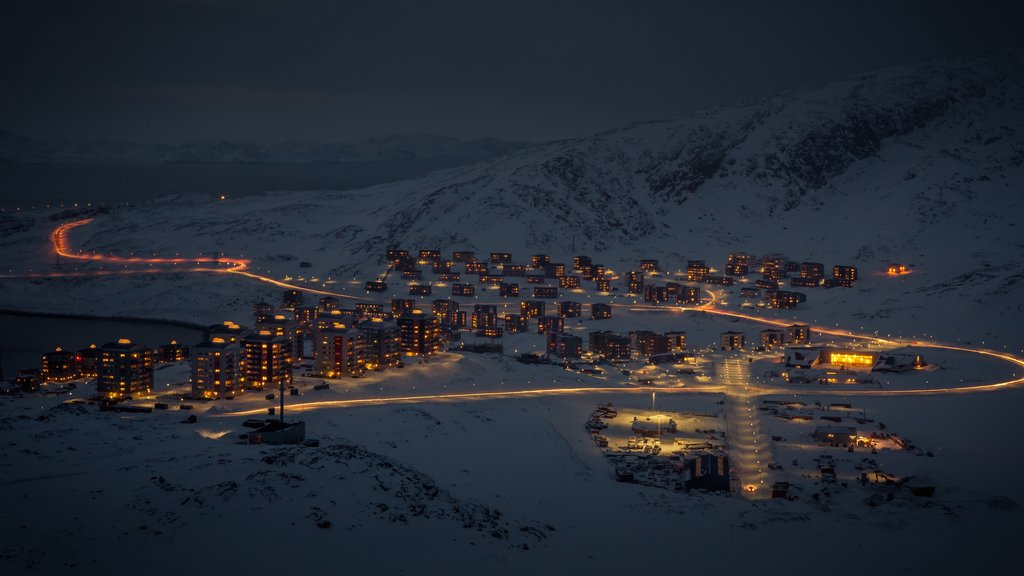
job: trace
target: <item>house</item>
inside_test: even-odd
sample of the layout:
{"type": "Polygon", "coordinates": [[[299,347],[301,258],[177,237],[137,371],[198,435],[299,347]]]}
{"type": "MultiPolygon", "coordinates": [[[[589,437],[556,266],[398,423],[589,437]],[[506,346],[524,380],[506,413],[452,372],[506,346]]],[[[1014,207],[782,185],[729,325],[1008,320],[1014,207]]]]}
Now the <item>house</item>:
{"type": "Polygon", "coordinates": [[[611,318],[612,312],[612,308],[610,305],[602,303],[595,303],[591,305],[591,319],[606,319],[611,318]]]}
{"type": "Polygon", "coordinates": [[[723,350],[733,350],[742,349],[745,345],[745,334],[733,331],[722,332],[720,336],[720,348],[723,350]]]}

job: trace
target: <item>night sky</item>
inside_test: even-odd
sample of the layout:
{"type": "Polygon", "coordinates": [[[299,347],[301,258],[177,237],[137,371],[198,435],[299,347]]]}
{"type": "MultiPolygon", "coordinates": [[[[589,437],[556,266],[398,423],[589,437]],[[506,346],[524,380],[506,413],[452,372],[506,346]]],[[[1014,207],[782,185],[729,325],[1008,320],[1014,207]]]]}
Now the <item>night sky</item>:
{"type": "Polygon", "coordinates": [[[796,85],[820,83],[880,67],[920,62],[941,56],[1023,48],[1020,2],[646,2],[638,1],[394,2],[210,0],[25,1],[5,1],[0,9],[0,42],[3,46],[3,88],[0,92],[0,128],[36,138],[88,139],[109,138],[156,142],[221,138],[233,140],[349,140],[395,133],[428,132],[466,138],[488,136],[536,141],[585,135],[635,121],[682,116],[701,108],[758,98],[796,85]]]}

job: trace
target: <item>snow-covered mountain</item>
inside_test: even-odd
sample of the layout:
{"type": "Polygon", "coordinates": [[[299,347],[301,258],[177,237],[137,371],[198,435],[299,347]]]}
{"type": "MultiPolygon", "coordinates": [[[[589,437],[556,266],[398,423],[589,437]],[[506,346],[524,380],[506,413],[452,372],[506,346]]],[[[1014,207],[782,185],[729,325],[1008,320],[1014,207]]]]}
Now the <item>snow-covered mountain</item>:
{"type": "Polygon", "coordinates": [[[143,164],[166,163],[331,163],[419,158],[462,158],[471,161],[489,158],[522,148],[527,144],[490,138],[465,140],[429,134],[411,134],[393,135],[347,143],[312,143],[291,141],[265,144],[232,142],[223,140],[186,142],[179,144],[149,144],[104,140],[76,142],[68,141],[39,141],[0,130],[0,163],[29,163],[114,164],[137,163],[143,164]]]}
{"type": "MultiPolygon", "coordinates": [[[[1024,236],[1018,230],[1024,218],[1020,190],[1024,184],[1024,62],[1019,55],[1002,55],[949,60],[879,71],[823,86],[786,92],[758,102],[710,110],[687,119],[640,123],[588,137],[526,148],[490,161],[430,174],[422,178],[353,191],[276,193],[215,203],[180,197],[112,211],[82,231],[75,240],[88,249],[115,252],[196,253],[212,250],[254,258],[257,269],[275,274],[364,279],[382,272],[386,246],[512,252],[518,261],[543,251],[564,259],[583,252],[619,270],[635,267],[639,258],[659,258],[667,265],[680,266],[693,257],[721,268],[728,252],[783,253],[793,258],[860,266],[861,291],[827,291],[811,300],[817,312],[849,325],[851,317],[868,326],[919,326],[932,331],[944,323],[930,311],[945,308],[950,321],[974,325],[973,337],[1010,330],[1024,313],[1024,236]],[[872,276],[892,261],[913,265],[915,273],[896,282],[872,276]],[[312,268],[299,270],[299,261],[311,262],[312,268]]],[[[12,236],[4,253],[19,245],[12,236]]]]}

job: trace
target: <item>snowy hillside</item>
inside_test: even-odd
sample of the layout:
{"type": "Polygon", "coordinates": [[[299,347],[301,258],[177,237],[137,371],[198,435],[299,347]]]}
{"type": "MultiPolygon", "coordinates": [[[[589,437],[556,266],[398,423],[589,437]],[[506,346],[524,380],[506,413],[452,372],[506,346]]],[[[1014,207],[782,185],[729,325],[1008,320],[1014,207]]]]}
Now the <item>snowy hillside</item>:
{"type": "MultiPolygon", "coordinates": [[[[152,204],[116,208],[76,234],[76,245],[97,251],[195,254],[212,250],[253,258],[257,269],[275,274],[364,279],[382,272],[385,247],[511,251],[520,262],[535,252],[546,252],[563,261],[580,252],[619,270],[635,267],[640,257],[658,258],[675,269],[698,257],[721,269],[729,252],[783,253],[792,258],[860,266],[860,289],[820,292],[807,305],[817,320],[862,324],[871,329],[914,326],[950,339],[1015,334],[1024,299],[1024,241],[1017,224],[1024,215],[1019,190],[1024,182],[1024,63],[1016,57],[997,57],[941,61],[919,66],[888,69],[822,87],[788,92],[760,102],[710,110],[688,119],[637,124],[589,137],[530,148],[491,161],[358,191],[277,193],[212,204],[188,198],[167,198],[152,204]],[[915,274],[896,280],[873,276],[892,260],[913,265],[915,274]],[[299,270],[300,260],[313,263],[309,270],[299,270]],[[942,319],[930,311],[945,309],[942,319]]],[[[25,261],[23,247],[54,224],[35,215],[7,215],[3,226],[21,232],[6,239],[3,265],[12,270],[25,261]]],[[[5,306],[28,306],[39,291],[14,288],[5,296],[5,306]]],[[[129,279],[80,280],[118,287],[129,279]]],[[[86,301],[102,305],[93,286],[86,301]]]]}

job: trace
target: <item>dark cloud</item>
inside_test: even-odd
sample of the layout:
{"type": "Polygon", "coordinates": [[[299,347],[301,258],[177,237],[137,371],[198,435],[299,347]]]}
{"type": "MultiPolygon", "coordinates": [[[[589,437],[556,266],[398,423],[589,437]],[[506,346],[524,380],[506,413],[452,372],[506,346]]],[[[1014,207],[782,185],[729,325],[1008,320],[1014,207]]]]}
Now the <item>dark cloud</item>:
{"type": "Polygon", "coordinates": [[[424,131],[465,137],[494,136],[537,140],[582,135],[633,121],[682,115],[703,107],[758,97],[797,84],[822,82],[878,67],[916,62],[949,55],[1021,47],[1018,3],[917,1],[909,2],[763,2],[573,1],[461,2],[195,0],[35,1],[5,2],[0,10],[0,41],[3,51],[0,127],[32,136],[79,138],[105,137],[157,141],[199,138],[339,140],[400,132],[424,131]]]}

